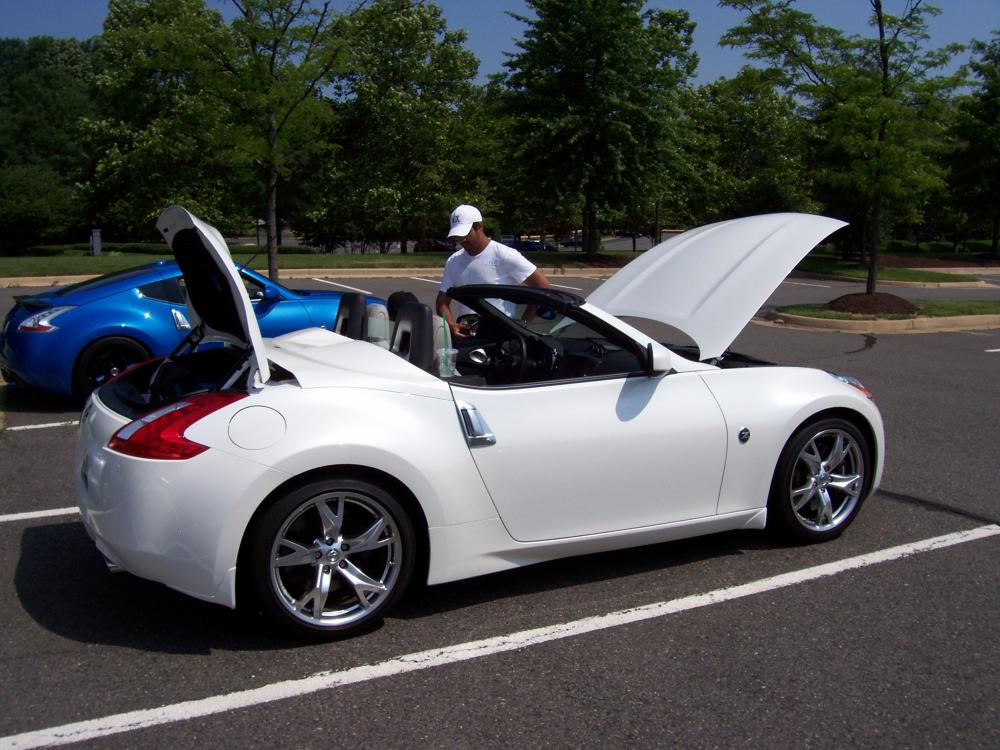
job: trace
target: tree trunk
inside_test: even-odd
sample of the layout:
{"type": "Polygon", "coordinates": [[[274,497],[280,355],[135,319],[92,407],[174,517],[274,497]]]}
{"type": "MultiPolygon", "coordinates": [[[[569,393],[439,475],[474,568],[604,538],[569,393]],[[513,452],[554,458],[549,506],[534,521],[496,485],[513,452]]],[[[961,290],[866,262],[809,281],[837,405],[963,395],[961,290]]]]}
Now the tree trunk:
{"type": "Polygon", "coordinates": [[[871,213],[868,229],[869,233],[868,242],[868,275],[866,289],[866,294],[875,294],[877,286],[877,278],[881,231],[882,198],[880,189],[876,189],[872,200],[871,213]]]}
{"type": "Polygon", "coordinates": [[[588,195],[585,200],[583,220],[583,251],[587,254],[592,254],[597,252],[596,224],[596,209],[592,197],[588,195]]]}
{"type": "Polygon", "coordinates": [[[654,247],[659,244],[660,244],[662,236],[662,225],[661,204],[658,200],[655,205],[655,217],[654,221],[653,234],[651,237],[651,246],[654,247]]]}
{"type": "Polygon", "coordinates": [[[998,258],[998,251],[1000,244],[1000,212],[993,212],[992,231],[992,237],[990,257],[994,259],[998,258]]]}
{"type": "Polygon", "coordinates": [[[276,206],[277,200],[277,168],[273,164],[268,167],[266,193],[266,214],[265,218],[267,241],[268,275],[272,281],[278,281],[278,255],[277,212],[276,206]]]}
{"type": "Polygon", "coordinates": [[[265,219],[267,236],[268,273],[270,280],[278,282],[278,242],[277,219],[277,194],[278,170],[276,161],[277,157],[277,117],[272,113],[268,136],[268,155],[269,159],[267,171],[266,196],[266,215],[265,219]]]}
{"type": "Polygon", "coordinates": [[[401,254],[406,255],[408,252],[408,240],[405,235],[399,240],[400,244],[400,250],[401,254]]]}

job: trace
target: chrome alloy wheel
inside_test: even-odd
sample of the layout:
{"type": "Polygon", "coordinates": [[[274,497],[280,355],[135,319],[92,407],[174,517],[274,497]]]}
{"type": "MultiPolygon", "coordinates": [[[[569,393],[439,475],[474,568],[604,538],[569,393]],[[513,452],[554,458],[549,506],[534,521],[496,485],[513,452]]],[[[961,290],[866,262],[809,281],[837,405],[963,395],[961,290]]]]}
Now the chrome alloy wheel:
{"type": "Polygon", "coordinates": [[[317,495],[305,501],[289,514],[273,539],[270,555],[270,580],[273,593],[288,614],[309,626],[322,628],[341,628],[363,620],[389,598],[399,578],[401,558],[404,552],[400,533],[394,518],[376,498],[359,491],[334,491],[317,495]]]}
{"type": "Polygon", "coordinates": [[[805,528],[814,532],[826,532],[837,528],[851,517],[862,496],[866,468],[864,451],[854,435],[844,429],[832,428],[819,431],[805,442],[797,457],[790,477],[789,496],[794,517],[805,528]]]}

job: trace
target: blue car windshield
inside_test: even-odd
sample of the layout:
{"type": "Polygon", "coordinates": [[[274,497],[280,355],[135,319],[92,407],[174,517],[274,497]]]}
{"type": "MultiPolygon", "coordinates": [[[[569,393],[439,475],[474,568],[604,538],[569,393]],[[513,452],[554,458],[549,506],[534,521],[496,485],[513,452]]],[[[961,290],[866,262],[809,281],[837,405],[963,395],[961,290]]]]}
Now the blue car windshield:
{"type": "Polygon", "coordinates": [[[69,285],[52,293],[56,296],[61,296],[80,291],[89,291],[133,277],[145,276],[149,274],[149,268],[145,267],[140,267],[112,273],[107,275],[69,285]]]}

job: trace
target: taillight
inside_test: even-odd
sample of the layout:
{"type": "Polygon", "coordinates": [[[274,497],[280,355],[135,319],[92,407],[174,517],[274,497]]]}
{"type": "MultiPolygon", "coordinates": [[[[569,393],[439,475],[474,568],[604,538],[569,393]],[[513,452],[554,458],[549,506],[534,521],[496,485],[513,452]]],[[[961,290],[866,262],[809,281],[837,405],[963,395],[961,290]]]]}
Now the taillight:
{"type": "Polygon", "coordinates": [[[125,454],[142,458],[166,460],[182,460],[191,458],[207,450],[206,446],[188,439],[184,435],[185,430],[196,422],[229,404],[244,398],[248,394],[235,392],[211,392],[193,396],[155,411],[126,425],[117,431],[108,444],[109,449],[125,454]]]}
{"type": "Polygon", "coordinates": [[[48,309],[30,316],[21,322],[18,326],[19,331],[30,333],[46,333],[54,331],[58,329],[52,322],[55,318],[64,313],[74,309],[72,306],[62,306],[48,309]]]}

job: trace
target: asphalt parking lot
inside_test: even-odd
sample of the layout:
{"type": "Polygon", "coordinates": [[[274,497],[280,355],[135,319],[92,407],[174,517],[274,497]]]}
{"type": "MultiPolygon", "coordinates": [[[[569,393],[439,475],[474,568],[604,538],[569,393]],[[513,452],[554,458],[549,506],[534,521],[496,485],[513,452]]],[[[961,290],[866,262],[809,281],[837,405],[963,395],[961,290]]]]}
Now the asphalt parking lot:
{"type": "MultiPolygon", "coordinates": [[[[1000,633],[1000,453],[1000,331],[870,336],[750,324],[732,348],[772,361],[812,366],[857,376],[873,391],[885,418],[888,452],[883,486],[840,540],[813,547],[784,546],[759,533],[734,533],[550,563],[417,591],[372,634],[321,646],[280,640],[230,610],[199,602],[126,574],[110,576],[71,509],[75,502],[71,471],[78,403],[3,387],[4,430],[0,435],[0,627],[6,635],[0,646],[0,749],[71,742],[98,747],[442,747],[592,747],[611,743],[688,747],[997,747],[1000,743],[1000,656],[996,647],[1000,633]]],[[[296,280],[289,286],[352,288],[383,296],[403,287],[432,302],[437,278],[296,280]]],[[[828,300],[861,287],[850,283],[789,279],[767,304],[828,300]]],[[[600,281],[553,276],[556,285],[585,295],[600,281]]],[[[1000,286],[948,295],[1000,297],[1000,286]]],[[[891,289],[904,296],[931,298],[940,290],[891,289]]],[[[0,313],[5,313],[18,289],[1,289],[0,313]]]]}

